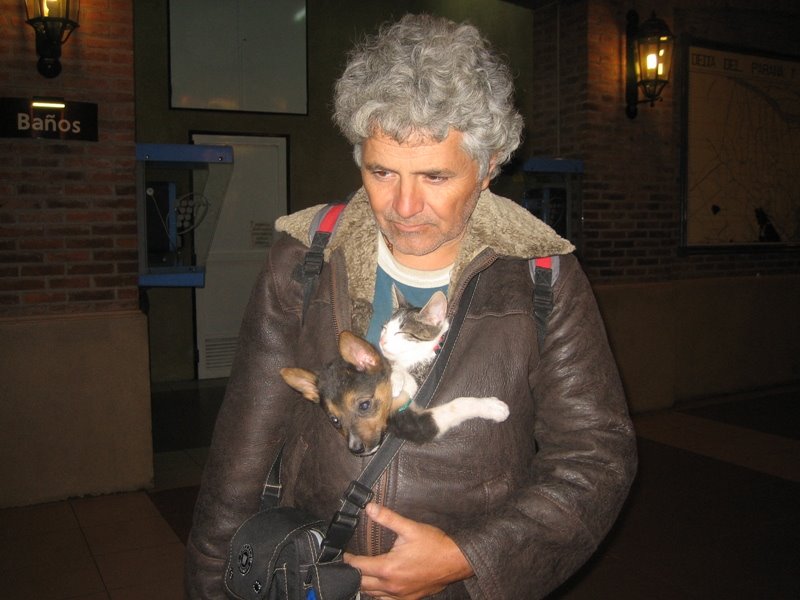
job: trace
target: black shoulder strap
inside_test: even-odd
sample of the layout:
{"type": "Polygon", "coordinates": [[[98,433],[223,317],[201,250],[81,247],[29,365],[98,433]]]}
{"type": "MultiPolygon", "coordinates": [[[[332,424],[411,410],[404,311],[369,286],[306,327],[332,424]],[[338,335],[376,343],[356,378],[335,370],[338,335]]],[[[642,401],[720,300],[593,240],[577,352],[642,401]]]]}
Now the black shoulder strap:
{"type": "MultiPolygon", "coordinates": [[[[390,434],[385,439],[376,453],[357,479],[353,481],[344,496],[341,507],[333,517],[322,545],[321,562],[329,562],[337,559],[351,538],[358,523],[359,514],[372,497],[372,487],[402,447],[404,440],[390,434]]],[[[471,304],[473,295],[480,276],[476,275],[469,283],[464,292],[458,309],[446,336],[444,343],[425,380],[414,397],[415,403],[423,409],[428,406],[439,384],[441,378],[449,362],[450,355],[458,337],[458,333],[471,304]]]]}
{"type": "Polygon", "coordinates": [[[342,203],[331,203],[322,208],[313,221],[311,227],[313,234],[311,245],[304,257],[301,274],[302,282],[304,287],[303,291],[302,322],[303,322],[312,296],[316,288],[319,275],[322,269],[324,261],[324,250],[334,230],[340,215],[346,204],[342,203]]]}
{"type": "MultiPolygon", "coordinates": [[[[319,562],[329,562],[337,559],[353,535],[358,524],[359,514],[372,497],[372,487],[396,455],[405,441],[389,434],[373,457],[356,480],[352,481],[344,495],[341,506],[330,522],[326,536],[322,543],[322,550],[319,562]]],[[[436,390],[458,336],[458,332],[470,307],[480,274],[471,280],[464,292],[460,306],[447,333],[443,346],[436,358],[427,377],[415,396],[415,402],[422,407],[427,407],[436,390]]],[[[262,492],[261,510],[267,510],[278,505],[281,493],[280,469],[283,449],[281,448],[271,466],[262,492]]]]}

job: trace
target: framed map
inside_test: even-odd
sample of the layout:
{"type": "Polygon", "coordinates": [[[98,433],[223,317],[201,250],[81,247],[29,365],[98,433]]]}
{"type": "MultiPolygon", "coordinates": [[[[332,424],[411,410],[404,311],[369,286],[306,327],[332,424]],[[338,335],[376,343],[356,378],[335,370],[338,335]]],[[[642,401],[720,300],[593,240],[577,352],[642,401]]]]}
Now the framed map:
{"type": "Polygon", "coordinates": [[[690,40],[685,44],[684,145],[683,167],[684,197],[683,213],[684,245],[688,250],[737,249],[800,247],[800,59],[760,53],[690,40]]]}

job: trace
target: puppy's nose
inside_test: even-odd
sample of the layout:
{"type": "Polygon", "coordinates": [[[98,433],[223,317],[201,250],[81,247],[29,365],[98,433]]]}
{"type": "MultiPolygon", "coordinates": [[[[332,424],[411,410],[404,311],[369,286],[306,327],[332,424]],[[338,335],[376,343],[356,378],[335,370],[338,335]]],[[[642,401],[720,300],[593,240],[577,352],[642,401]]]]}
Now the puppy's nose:
{"type": "Polygon", "coordinates": [[[351,439],[349,443],[349,450],[354,454],[364,454],[365,449],[364,445],[362,441],[357,439],[351,439]]]}

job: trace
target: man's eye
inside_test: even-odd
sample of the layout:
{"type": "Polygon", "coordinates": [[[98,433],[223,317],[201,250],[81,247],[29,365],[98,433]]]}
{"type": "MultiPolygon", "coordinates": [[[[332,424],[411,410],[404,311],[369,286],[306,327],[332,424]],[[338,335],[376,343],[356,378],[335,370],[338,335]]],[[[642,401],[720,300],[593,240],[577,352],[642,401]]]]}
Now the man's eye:
{"type": "Polygon", "coordinates": [[[332,415],[329,417],[331,422],[335,428],[340,429],[341,427],[341,423],[339,419],[335,416],[332,415]]]}
{"type": "Polygon", "coordinates": [[[364,412],[370,409],[371,405],[372,405],[372,401],[373,400],[369,399],[368,400],[364,400],[359,403],[358,407],[359,411],[364,412]]]}
{"type": "Polygon", "coordinates": [[[430,175],[426,176],[426,178],[429,182],[434,183],[442,183],[447,181],[448,179],[447,177],[438,175],[430,175]]]}

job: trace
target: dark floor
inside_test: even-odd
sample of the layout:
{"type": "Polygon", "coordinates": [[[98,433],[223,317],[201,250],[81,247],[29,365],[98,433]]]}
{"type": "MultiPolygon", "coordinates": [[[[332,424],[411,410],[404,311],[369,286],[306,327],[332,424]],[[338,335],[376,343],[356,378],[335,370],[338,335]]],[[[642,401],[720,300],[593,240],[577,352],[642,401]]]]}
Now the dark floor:
{"type": "Polygon", "coordinates": [[[772,434],[796,440],[800,439],[800,393],[792,388],[787,390],[756,393],[729,399],[718,399],[688,408],[684,408],[680,412],[766,433],[772,434]]]}
{"type": "MultiPolygon", "coordinates": [[[[617,523],[590,562],[569,581],[549,597],[555,600],[607,599],[800,599],[800,443],[800,389],[781,390],[721,399],[661,413],[637,416],[640,471],[617,523]]],[[[214,415],[221,398],[221,384],[194,395],[191,391],[154,397],[153,412],[159,421],[153,429],[156,449],[171,450],[207,445],[214,415]]],[[[150,493],[151,500],[184,542],[190,526],[190,513],[197,491],[196,485],[150,493]]]]}
{"type": "Polygon", "coordinates": [[[584,569],[551,597],[569,599],[597,598],[664,599],[791,599],[800,597],[800,483],[769,476],[639,437],[640,469],[628,501],[616,525],[600,550],[584,569]]]}

